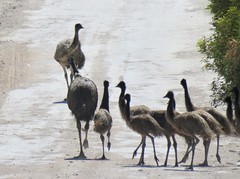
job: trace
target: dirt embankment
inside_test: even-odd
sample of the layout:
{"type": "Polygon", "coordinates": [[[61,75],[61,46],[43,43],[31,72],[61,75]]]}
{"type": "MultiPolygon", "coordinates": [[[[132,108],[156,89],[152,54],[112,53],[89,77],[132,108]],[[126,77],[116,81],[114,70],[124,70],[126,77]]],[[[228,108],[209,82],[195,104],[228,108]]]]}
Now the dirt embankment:
{"type": "Polygon", "coordinates": [[[4,0],[0,2],[0,97],[0,106],[5,99],[7,91],[20,87],[24,87],[24,85],[28,79],[28,65],[27,60],[30,54],[25,44],[17,43],[10,39],[8,40],[3,40],[2,38],[7,35],[11,32],[16,30],[20,28],[24,28],[24,23],[26,19],[26,13],[25,15],[26,10],[30,10],[34,9],[39,8],[43,1],[43,0],[36,1],[26,0],[4,0]]]}

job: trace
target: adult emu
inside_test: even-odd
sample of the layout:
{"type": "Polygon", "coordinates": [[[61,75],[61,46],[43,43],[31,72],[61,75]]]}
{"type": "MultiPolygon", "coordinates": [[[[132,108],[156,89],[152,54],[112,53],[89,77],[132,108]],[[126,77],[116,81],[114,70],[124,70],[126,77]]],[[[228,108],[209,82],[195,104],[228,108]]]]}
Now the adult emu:
{"type": "Polygon", "coordinates": [[[84,154],[82,146],[81,129],[81,121],[85,121],[86,122],[85,127],[85,138],[83,144],[84,148],[88,148],[88,142],[87,137],[89,126],[89,122],[93,119],[95,111],[97,106],[98,96],[97,88],[94,82],[91,80],[78,74],[78,72],[74,62],[73,58],[70,58],[68,61],[71,68],[74,72],[74,78],[75,78],[70,85],[69,88],[67,96],[67,101],[69,109],[71,110],[76,119],[77,127],[79,135],[80,149],[80,153],[78,157],[78,158],[85,159],[86,157],[84,154]]]}
{"type": "MultiPolygon", "coordinates": [[[[73,58],[77,68],[80,69],[84,66],[85,60],[85,56],[81,49],[81,44],[80,42],[78,33],[81,28],[82,30],[83,26],[79,23],[75,25],[75,31],[74,38],[72,39],[67,39],[58,43],[56,49],[55,53],[54,58],[62,67],[64,72],[64,76],[67,84],[68,89],[69,87],[68,77],[67,73],[68,61],[69,57],[71,57],[73,58]]],[[[73,75],[74,75],[71,71],[70,79],[73,80],[73,75]]]]}

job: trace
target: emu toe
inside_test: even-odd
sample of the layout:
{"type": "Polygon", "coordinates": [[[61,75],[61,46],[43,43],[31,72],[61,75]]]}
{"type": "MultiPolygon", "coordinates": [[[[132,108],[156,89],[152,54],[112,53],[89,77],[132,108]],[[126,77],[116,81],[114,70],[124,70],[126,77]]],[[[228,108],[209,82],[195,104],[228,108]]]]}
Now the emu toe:
{"type": "Polygon", "coordinates": [[[209,166],[207,161],[205,161],[201,164],[199,164],[199,166],[204,167],[208,167],[209,166]]]}
{"type": "Polygon", "coordinates": [[[136,165],[140,165],[142,166],[146,163],[144,161],[138,161],[140,162],[136,165]]]}
{"type": "Polygon", "coordinates": [[[79,155],[73,158],[78,159],[83,159],[83,160],[87,158],[83,152],[81,151],[79,155]]]}
{"type": "Polygon", "coordinates": [[[188,167],[187,170],[194,171],[193,166],[192,165],[188,167]]]}
{"type": "Polygon", "coordinates": [[[103,156],[98,160],[109,160],[105,157],[104,153],[103,156]]]}

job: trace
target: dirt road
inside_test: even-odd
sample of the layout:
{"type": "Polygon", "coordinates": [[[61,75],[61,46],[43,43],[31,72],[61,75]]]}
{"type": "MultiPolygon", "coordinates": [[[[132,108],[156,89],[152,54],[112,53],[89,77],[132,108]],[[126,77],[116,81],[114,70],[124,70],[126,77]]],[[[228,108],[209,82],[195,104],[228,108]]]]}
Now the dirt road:
{"type": "MultiPolygon", "coordinates": [[[[140,140],[140,136],[129,129],[120,117],[117,105],[119,90],[114,87],[122,79],[126,80],[128,92],[132,94],[132,105],[139,104],[145,104],[154,109],[166,109],[167,101],[162,98],[168,90],[172,90],[176,93],[177,111],[185,111],[183,93],[180,83],[181,78],[187,78],[193,100],[198,106],[210,105],[210,83],[215,75],[201,70],[201,55],[197,52],[196,40],[209,33],[211,16],[204,10],[207,4],[206,0],[195,1],[189,0],[139,1],[133,0],[129,1],[103,0],[98,2],[92,0],[84,1],[43,0],[35,1],[0,1],[0,28],[0,88],[0,107],[0,178],[164,178],[238,178],[239,174],[240,147],[239,138],[222,136],[220,151],[223,163],[218,164],[215,157],[216,147],[216,140],[212,140],[209,157],[209,162],[211,166],[206,168],[196,167],[194,173],[184,170],[189,162],[174,168],[174,153],[171,149],[168,167],[156,167],[150,141],[147,141],[146,156],[146,166],[142,167],[136,166],[139,158],[131,159],[132,153],[140,140]],[[86,55],[86,65],[80,73],[94,80],[98,87],[100,101],[102,97],[102,82],[106,79],[110,81],[110,109],[113,116],[112,141],[112,150],[105,153],[109,160],[105,161],[95,160],[101,156],[101,142],[99,136],[93,132],[91,123],[89,138],[90,148],[85,151],[89,160],[82,161],[70,159],[78,153],[78,137],[75,122],[66,104],[61,102],[66,96],[66,86],[61,67],[53,58],[56,46],[59,41],[73,36],[74,23],[80,23],[85,27],[80,33],[83,51],[86,55]]],[[[156,138],[157,153],[161,164],[163,164],[166,150],[166,138],[156,138]]],[[[196,152],[195,164],[197,165],[203,161],[204,152],[202,144],[198,144],[196,152]]],[[[179,159],[183,154],[186,147],[184,140],[178,137],[178,143],[179,159]]],[[[225,113],[225,106],[218,109],[225,113]]]]}

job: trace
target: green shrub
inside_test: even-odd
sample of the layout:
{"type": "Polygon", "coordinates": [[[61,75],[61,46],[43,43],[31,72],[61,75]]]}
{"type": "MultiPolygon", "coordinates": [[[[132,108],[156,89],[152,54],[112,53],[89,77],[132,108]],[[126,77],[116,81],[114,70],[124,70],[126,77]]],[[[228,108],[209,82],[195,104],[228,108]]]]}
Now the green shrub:
{"type": "Polygon", "coordinates": [[[213,15],[213,20],[212,24],[214,28],[212,35],[209,37],[204,37],[198,41],[199,51],[204,55],[203,60],[204,64],[204,68],[208,70],[214,71],[218,76],[212,83],[212,88],[214,100],[214,105],[219,105],[223,100],[226,96],[230,94],[231,90],[234,86],[240,87],[240,0],[212,0],[208,7],[213,15]]]}

